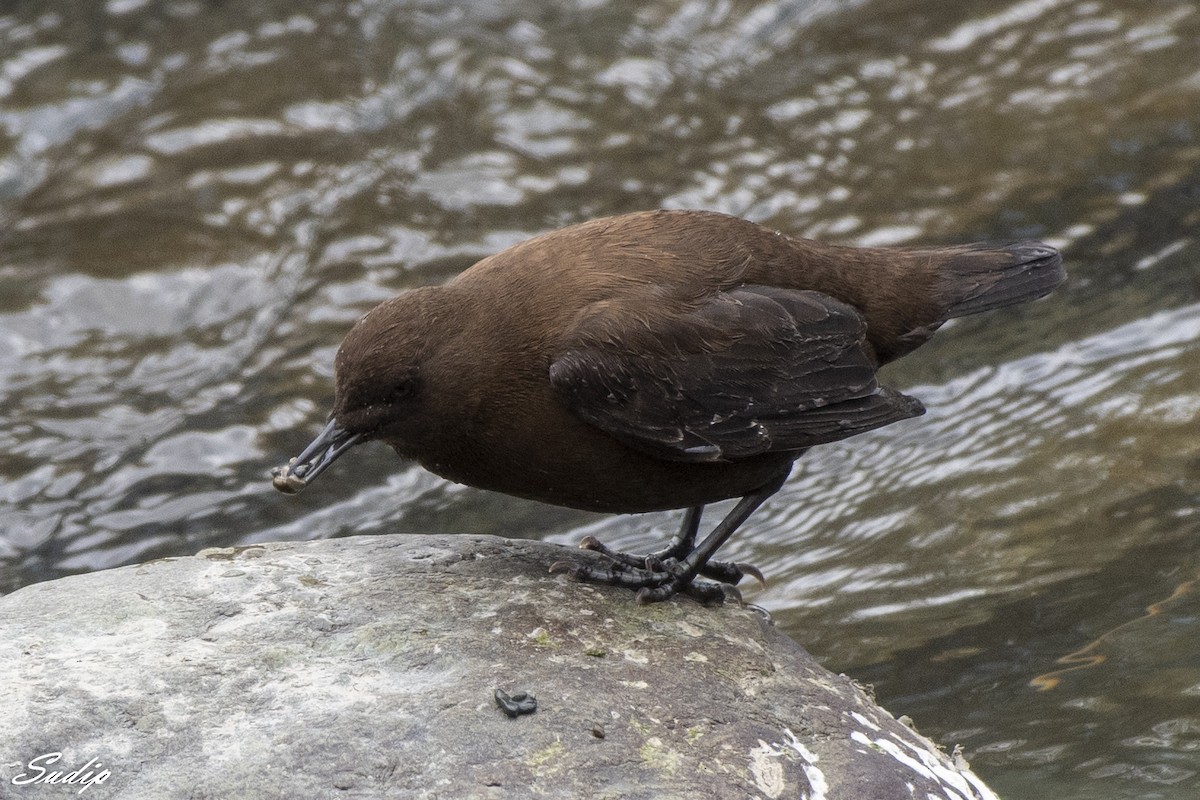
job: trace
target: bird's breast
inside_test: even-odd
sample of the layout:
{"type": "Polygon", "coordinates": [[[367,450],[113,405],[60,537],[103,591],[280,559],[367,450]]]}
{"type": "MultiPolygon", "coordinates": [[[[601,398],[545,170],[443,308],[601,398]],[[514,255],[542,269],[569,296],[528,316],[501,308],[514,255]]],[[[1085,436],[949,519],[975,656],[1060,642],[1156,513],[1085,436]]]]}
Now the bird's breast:
{"type": "Polygon", "coordinates": [[[419,463],[432,472],[457,483],[561,506],[608,513],[636,513],[701,505],[746,494],[766,483],[794,458],[794,454],[768,454],[738,461],[700,464],[668,461],[638,452],[577,418],[559,406],[533,401],[524,409],[501,412],[473,425],[464,425],[428,453],[415,455],[419,463]]]}

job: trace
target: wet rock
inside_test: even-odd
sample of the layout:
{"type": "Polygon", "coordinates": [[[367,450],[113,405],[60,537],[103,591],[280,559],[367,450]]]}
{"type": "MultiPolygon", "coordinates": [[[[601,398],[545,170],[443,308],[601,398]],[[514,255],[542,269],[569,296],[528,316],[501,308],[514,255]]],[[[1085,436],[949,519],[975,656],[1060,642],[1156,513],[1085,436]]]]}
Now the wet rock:
{"type": "Polygon", "coordinates": [[[544,543],[463,536],[371,536],[336,540],[230,548],[32,585],[0,599],[0,692],[6,700],[5,723],[0,729],[0,793],[52,777],[88,788],[88,796],[155,799],[211,797],[564,798],[993,798],[975,775],[880,708],[850,679],[827,672],[753,608],[703,607],[687,598],[639,606],[628,591],[586,584],[546,573],[563,549],[544,543]],[[497,688],[513,703],[535,706],[511,716],[497,703],[497,688]]]}

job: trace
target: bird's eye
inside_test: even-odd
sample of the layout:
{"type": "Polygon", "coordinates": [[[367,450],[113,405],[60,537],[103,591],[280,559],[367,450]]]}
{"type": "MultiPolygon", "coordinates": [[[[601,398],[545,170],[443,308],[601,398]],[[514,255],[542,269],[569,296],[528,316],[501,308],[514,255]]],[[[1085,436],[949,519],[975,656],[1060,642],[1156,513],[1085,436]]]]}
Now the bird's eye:
{"type": "Polygon", "coordinates": [[[415,391],[415,382],[410,380],[406,380],[395,387],[389,395],[389,401],[396,402],[402,401],[412,396],[415,391]]]}

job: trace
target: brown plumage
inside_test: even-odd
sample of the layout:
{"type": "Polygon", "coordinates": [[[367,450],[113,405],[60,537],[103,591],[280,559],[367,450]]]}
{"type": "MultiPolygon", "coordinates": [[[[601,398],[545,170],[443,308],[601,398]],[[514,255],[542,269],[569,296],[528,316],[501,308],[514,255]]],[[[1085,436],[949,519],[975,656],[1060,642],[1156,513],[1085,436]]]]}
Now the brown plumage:
{"type": "Polygon", "coordinates": [[[783,480],[803,450],[923,413],[918,401],[877,385],[876,369],[922,345],[946,319],[1024,302],[1047,294],[1065,278],[1057,251],[1040,243],[915,249],[839,247],[786,236],[738,218],[701,211],[656,211],[600,219],[539,236],[484,259],[444,286],[413,290],[378,305],[349,331],[335,359],[336,400],[327,428],[300,457],[276,472],[275,487],[296,492],[353,443],[377,438],[445,479],[563,506],[622,513],[689,507],[683,529],[667,549],[647,559],[609,552],[592,539],[586,545],[609,553],[613,566],[601,569],[563,561],[555,566],[581,577],[639,587],[641,599],[660,599],[686,587],[705,599],[719,595],[713,585],[691,580],[699,574],[734,583],[746,568],[708,561],[717,548],[783,480]],[[730,497],[745,498],[699,547],[693,546],[701,506],[730,497]]]}

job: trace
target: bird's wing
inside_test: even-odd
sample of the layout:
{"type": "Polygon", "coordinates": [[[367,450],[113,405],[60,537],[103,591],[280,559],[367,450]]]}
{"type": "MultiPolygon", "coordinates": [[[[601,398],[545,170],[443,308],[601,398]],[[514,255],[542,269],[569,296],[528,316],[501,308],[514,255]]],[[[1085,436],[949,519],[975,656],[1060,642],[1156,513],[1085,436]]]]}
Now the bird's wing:
{"type": "Polygon", "coordinates": [[[679,313],[664,313],[662,304],[602,302],[586,311],[550,367],[550,380],[559,401],[580,418],[639,450],[664,459],[686,462],[724,461],[763,453],[795,451],[840,439],[923,413],[919,401],[877,385],[876,365],[865,343],[865,321],[855,309],[823,293],[744,285],[718,294],[679,313]]]}

